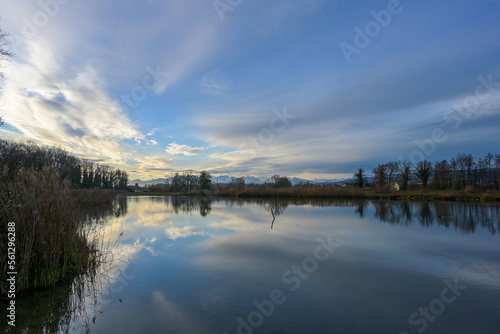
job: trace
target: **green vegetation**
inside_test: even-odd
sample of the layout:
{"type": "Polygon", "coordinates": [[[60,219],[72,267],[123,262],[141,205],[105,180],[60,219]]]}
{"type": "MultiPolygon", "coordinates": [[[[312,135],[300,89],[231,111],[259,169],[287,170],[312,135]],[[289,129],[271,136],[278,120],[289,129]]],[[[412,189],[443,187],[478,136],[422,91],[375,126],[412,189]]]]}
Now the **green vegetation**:
{"type": "Polygon", "coordinates": [[[52,285],[65,277],[79,273],[95,265],[98,254],[98,241],[91,238],[91,228],[87,225],[88,216],[80,210],[85,206],[111,202],[115,195],[115,191],[103,189],[110,188],[119,189],[126,180],[126,173],[79,159],[58,148],[48,147],[40,147],[32,143],[22,143],[0,140],[0,228],[1,232],[0,249],[0,269],[3,277],[0,285],[1,295],[6,294],[6,274],[9,270],[7,264],[7,228],[10,221],[15,223],[15,246],[16,253],[17,291],[52,285]]]}

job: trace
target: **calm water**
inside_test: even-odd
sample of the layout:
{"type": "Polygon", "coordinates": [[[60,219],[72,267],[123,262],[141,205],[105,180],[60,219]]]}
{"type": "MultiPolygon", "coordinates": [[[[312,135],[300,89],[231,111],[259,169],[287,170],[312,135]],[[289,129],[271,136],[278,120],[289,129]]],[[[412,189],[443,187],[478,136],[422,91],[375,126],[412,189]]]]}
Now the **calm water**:
{"type": "MultiPolygon", "coordinates": [[[[175,197],[124,197],[117,200],[115,213],[100,229],[107,254],[98,274],[62,284],[57,288],[32,292],[18,297],[17,331],[31,332],[114,333],[445,333],[500,333],[500,327],[500,206],[481,204],[331,201],[288,202],[284,201],[204,201],[175,197]]],[[[2,318],[0,330],[6,329],[2,318]]]]}

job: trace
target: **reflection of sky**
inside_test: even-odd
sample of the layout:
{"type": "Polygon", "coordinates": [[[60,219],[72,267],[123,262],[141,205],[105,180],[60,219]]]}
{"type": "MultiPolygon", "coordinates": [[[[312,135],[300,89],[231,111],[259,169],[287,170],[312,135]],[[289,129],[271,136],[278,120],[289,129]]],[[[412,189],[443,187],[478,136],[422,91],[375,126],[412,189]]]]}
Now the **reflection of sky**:
{"type": "Polygon", "coordinates": [[[500,295],[500,265],[498,236],[480,229],[472,235],[438,226],[424,227],[417,223],[408,226],[383,223],[374,217],[374,207],[366,206],[363,220],[355,212],[357,207],[318,207],[289,205],[282,215],[277,216],[271,231],[271,213],[260,205],[228,206],[223,201],[211,202],[211,213],[203,218],[196,209],[189,213],[175,214],[168,198],[139,197],[128,201],[128,214],[111,220],[107,228],[117,236],[123,232],[117,247],[131,259],[129,266],[133,267],[134,279],[118,294],[123,303],[114,300],[106,306],[92,330],[97,333],[122,332],[164,332],[167,327],[174,333],[188,333],[235,332],[237,316],[247,316],[254,308],[251,302],[268,298],[271,290],[279,288],[286,292],[287,302],[260,328],[260,332],[271,332],[279,328],[286,332],[322,332],[327,328],[352,332],[381,331],[397,332],[408,327],[408,315],[438,296],[444,286],[442,280],[456,278],[471,286],[453,306],[454,310],[445,313],[441,322],[433,324],[435,329],[464,331],[470,328],[460,316],[468,312],[467,319],[474,316],[487,324],[500,309],[496,301],[500,295]],[[281,280],[283,273],[295,264],[299,266],[305,257],[312,256],[319,237],[326,239],[328,235],[340,245],[328,260],[319,263],[319,268],[294,292],[281,280]]]}

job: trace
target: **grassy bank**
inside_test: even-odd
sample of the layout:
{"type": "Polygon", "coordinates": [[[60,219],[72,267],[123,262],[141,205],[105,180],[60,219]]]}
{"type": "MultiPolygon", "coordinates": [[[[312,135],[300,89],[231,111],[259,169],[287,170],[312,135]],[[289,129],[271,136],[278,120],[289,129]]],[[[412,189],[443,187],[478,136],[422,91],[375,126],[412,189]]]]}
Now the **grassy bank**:
{"type": "Polygon", "coordinates": [[[217,190],[184,192],[180,193],[144,192],[129,193],[134,195],[141,196],[147,195],[194,196],[200,195],[217,197],[260,198],[328,198],[351,199],[374,199],[397,200],[456,201],[483,201],[487,202],[500,201],[500,191],[449,191],[427,190],[388,192],[379,192],[371,190],[353,189],[340,189],[336,188],[307,186],[303,187],[299,186],[288,188],[277,188],[247,187],[243,189],[230,188],[217,190]]]}
{"type": "MultiPolygon", "coordinates": [[[[96,265],[95,259],[98,254],[98,241],[89,239],[89,230],[85,228],[87,216],[83,214],[80,209],[82,205],[93,205],[104,202],[109,202],[114,196],[114,192],[110,191],[86,190],[71,190],[69,179],[61,181],[57,169],[45,167],[40,170],[36,170],[32,168],[22,169],[13,177],[8,175],[5,171],[0,175],[0,212],[1,240],[0,249],[2,278],[6,277],[8,271],[12,271],[7,265],[7,227],[9,222],[15,222],[15,271],[17,271],[17,291],[53,285],[64,278],[84,271],[90,267],[96,265]]],[[[0,285],[1,295],[6,294],[6,280],[2,279],[0,285]]]]}
{"type": "Polygon", "coordinates": [[[491,202],[500,201],[500,192],[496,191],[468,191],[427,191],[405,191],[393,193],[389,193],[373,194],[373,198],[396,200],[404,200],[447,201],[476,201],[491,202]]]}

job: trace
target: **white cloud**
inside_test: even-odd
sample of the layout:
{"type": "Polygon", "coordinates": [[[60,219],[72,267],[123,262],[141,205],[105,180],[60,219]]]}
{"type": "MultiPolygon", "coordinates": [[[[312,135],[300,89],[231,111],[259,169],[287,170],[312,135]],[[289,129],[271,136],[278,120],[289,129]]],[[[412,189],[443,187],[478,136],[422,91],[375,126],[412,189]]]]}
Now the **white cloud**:
{"type": "Polygon", "coordinates": [[[203,147],[193,147],[186,145],[180,145],[174,142],[174,143],[169,144],[165,151],[170,154],[173,155],[179,155],[192,156],[200,154],[204,152],[205,148],[203,147]]]}
{"type": "Polygon", "coordinates": [[[165,177],[165,173],[171,169],[169,167],[173,161],[173,159],[168,157],[148,156],[144,156],[146,157],[135,158],[136,161],[140,163],[139,167],[134,173],[141,177],[152,178],[165,177]]]}
{"type": "Polygon", "coordinates": [[[171,158],[165,157],[147,156],[149,157],[137,158],[136,159],[137,161],[141,163],[141,167],[148,168],[163,169],[168,168],[173,161],[173,159],[171,158]]]}
{"type": "Polygon", "coordinates": [[[87,156],[95,156],[121,162],[129,153],[121,144],[122,140],[144,137],[115,102],[111,98],[103,85],[95,79],[95,71],[89,67],[81,67],[73,77],[66,78],[54,56],[51,45],[39,38],[27,41],[28,58],[23,62],[12,62],[5,71],[9,79],[5,81],[2,93],[4,101],[4,118],[7,123],[23,133],[24,137],[49,145],[60,145],[73,152],[87,156]]]}
{"type": "Polygon", "coordinates": [[[177,227],[172,227],[165,230],[165,232],[166,236],[172,240],[174,240],[178,238],[185,238],[189,236],[196,235],[203,235],[204,233],[203,229],[200,228],[195,226],[186,226],[181,228],[177,227]]]}

